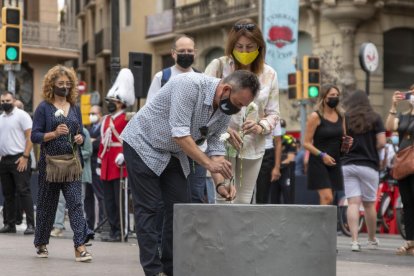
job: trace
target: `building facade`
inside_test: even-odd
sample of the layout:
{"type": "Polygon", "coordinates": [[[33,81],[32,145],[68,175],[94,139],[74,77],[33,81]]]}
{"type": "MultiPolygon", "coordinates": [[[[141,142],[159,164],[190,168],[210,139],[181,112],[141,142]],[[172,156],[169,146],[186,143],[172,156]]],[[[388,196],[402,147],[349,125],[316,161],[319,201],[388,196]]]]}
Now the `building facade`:
{"type": "MultiPolygon", "coordinates": [[[[414,8],[414,1],[407,0],[300,0],[299,15],[299,46],[298,53],[300,61],[305,53],[321,56],[322,82],[332,82],[338,84],[346,95],[355,89],[365,89],[365,72],[361,69],[358,56],[361,44],[365,42],[372,42],[377,46],[379,54],[379,68],[370,75],[370,100],[376,110],[385,117],[390,106],[391,94],[396,90],[407,90],[410,85],[414,83],[414,8]]],[[[224,50],[227,34],[236,20],[248,17],[259,23],[261,14],[262,0],[156,0],[156,12],[147,16],[146,40],[154,46],[153,62],[155,67],[153,73],[171,64],[169,57],[172,42],[175,35],[184,33],[194,37],[198,54],[195,65],[201,71],[211,60],[224,54],[224,50]]],[[[287,119],[289,130],[300,130],[298,102],[287,99],[286,92],[281,91],[280,96],[281,116],[287,119]]]]}
{"type": "MultiPolygon", "coordinates": [[[[77,59],[79,55],[76,26],[73,23],[63,19],[64,16],[58,11],[58,5],[56,0],[26,0],[22,1],[2,1],[7,6],[11,4],[14,6],[18,4],[23,10],[22,59],[21,70],[16,73],[16,97],[22,101],[25,105],[25,110],[32,113],[36,107],[42,100],[42,94],[41,90],[43,78],[46,73],[50,68],[58,63],[63,63],[77,59]]],[[[8,77],[6,71],[0,71],[0,90],[7,90],[8,77]]]]}

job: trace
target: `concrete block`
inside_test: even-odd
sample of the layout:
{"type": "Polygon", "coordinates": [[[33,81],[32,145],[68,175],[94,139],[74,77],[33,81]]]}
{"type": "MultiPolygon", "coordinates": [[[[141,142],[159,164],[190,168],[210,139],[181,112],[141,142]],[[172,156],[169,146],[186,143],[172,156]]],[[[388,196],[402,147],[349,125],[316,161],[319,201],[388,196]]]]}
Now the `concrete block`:
{"type": "Polygon", "coordinates": [[[204,204],[175,204],[174,209],[174,235],[173,239],[174,269],[174,275],[197,276],[235,275],[240,276],[266,275],[275,276],[279,275],[288,276],[336,276],[336,232],[337,219],[336,206],[274,205],[246,205],[230,204],[226,205],[204,204]]]}

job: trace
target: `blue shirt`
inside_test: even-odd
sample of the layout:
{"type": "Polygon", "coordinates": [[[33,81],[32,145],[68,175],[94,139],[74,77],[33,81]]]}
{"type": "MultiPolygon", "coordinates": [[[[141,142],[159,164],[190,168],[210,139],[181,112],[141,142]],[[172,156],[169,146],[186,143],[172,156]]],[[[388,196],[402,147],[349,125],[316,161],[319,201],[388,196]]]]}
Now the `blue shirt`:
{"type": "Polygon", "coordinates": [[[170,79],[160,90],[149,103],[144,106],[130,121],[121,134],[121,138],[132,147],[151,170],[159,176],[169,163],[171,156],[177,157],[180,161],[183,171],[186,176],[190,173],[188,158],[179,145],[174,141],[174,137],[181,137],[190,136],[196,141],[201,138],[200,128],[208,126],[207,139],[208,148],[205,153],[210,156],[225,155],[225,146],[219,139],[221,134],[226,132],[230,117],[217,109],[214,113],[213,101],[220,79],[197,73],[184,73],[170,79]]]}

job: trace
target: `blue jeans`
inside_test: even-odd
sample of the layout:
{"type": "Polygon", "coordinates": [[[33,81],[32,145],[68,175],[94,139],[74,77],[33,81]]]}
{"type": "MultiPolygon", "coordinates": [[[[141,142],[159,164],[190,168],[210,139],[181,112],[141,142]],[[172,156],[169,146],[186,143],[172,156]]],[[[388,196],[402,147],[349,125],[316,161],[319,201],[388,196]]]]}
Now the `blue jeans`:
{"type": "Polygon", "coordinates": [[[189,158],[190,169],[191,171],[187,179],[191,190],[191,203],[205,203],[207,202],[206,193],[207,195],[206,186],[207,182],[206,181],[206,176],[207,170],[203,167],[191,159],[189,158]]]}
{"type": "Polygon", "coordinates": [[[216,199],[215,198],[216,194],[214,181],[213,181],[212,177],[206,177],[206,187],[208,203],[213,204],[214,204],[216,199]]]}
{"type": "Polygon", "coordinates": [[[57,208],[54,222],[53,227],[56,228],[60,229],[64,229],[64,223],[65,211],[66,201],[63,195],[62,191],[61,190],[59,197],[58,205],[57,208]]]}

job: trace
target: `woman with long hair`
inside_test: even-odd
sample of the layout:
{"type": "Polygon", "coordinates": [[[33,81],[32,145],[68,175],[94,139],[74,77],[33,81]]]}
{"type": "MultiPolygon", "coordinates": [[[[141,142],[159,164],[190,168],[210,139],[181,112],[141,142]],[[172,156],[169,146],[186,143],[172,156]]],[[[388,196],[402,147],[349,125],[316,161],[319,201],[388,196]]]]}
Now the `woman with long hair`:
{"type": "MultiPolygon", "coordinates": [[[[266,45],[261,31],[258,25],[250,19],[243,19],[236,22],[231,29],[229,33],[226,45],[225,56],[215,59],[209,64],[205,70],[205,74],[217,77],[222,78],[227,76],[236,70],[247,70],[257,75],[261,84],[261,88],[253,103],[247,107],[242,109],[230,108],[227,114],[232,115],[228,130],[230,136],[229,141],[233,148],[228,150],[232,164],[235,184],[238,195],[233,203],[244,203],[249,204],[252,198],[253,192],[262,162],[263,157],[265,150],[265,140],[267,136],[272,141],[271,133],[274,128],[279,117],[279,108],[277,75],[274,69],[265,64],[266,45]]],[[[230,94],[224,96],[229,99],[230,94]]]]}
{"type": "Polygon", "coordinates": [[[48,258],[47,245],[49,241],[59,198],[61,190],[66,200],[69,215],[70,224],[74,234],[73,238],[76,261],[85,262],[92,260],[92,255],[87,252],[85,245],[93,236],[93,232],[89,230],[83,212],[81,192],[81,167],[78,162],[82,162],[82,157],[79,148],[84,141],[84,137],[80,109],[76,106],[77,96],[77,78],[74,70],[61,65],[56,65],[48,71],[44,78],[42,89],[44,101],[40,103],[35,112],[31,137],[32,142],[41,145],[40,157],[38,165],[39,171],[39,186],[36,215],[36,226],[34,244],[37,250],[37,256],[41,258],[48,258]],[[64,155],[71,156],[77,160],[77,165],[70,169],[57,165],[52,168],[52,160],[64,155]]]}
{"type": "Polygon", "coordinates": [[[329,84],[323,86],[315,107],[315,111],[308,116],[306,131],[304,141],[304,146],[310,153],[307,175],[308,175],[308,188],[312,190],[317,190],[320,198],[320,205],[328,205],[333,203],[333,191],[343,190],[343,178],[341,169],[340,154],[341,144],[344,133],[344,112],[339,103],[340,91],[338,87],[329,84]]]}
{"type": "MultiPolygon", "coordinates": [[[[409,91],[404,93],[399,91],[395,91],[392,98],[392,105],[386,121],[386,129],[389,131],[398,131],[399,139],[399,151],[400,151],[414,144],[414,85],[412,85],[409,91]],[[408,112],[403,114],[401,113],[397,113],[397,104],[406,99],[408,99],[410,108],[408,112]],[[406,98],[407,93],[410,97],[406,98]]],[[[406,177],[398,181],[399,189],[403,206],[404,216],[403,214],[406,234],[406,244],[397,249],[396,255],[414,255],[414,174],[411,174],[406,177]]]]}
{"type": "Polygon", "coordinates": [[[374,111],[365,92],[358,90],[350,95],[345,102],[344,106],[346,110],[346,127],[348,135],[352,136],[354,142],[348,153],[341,158],[344,183],[345,195],[348,201],[347,218],[352,240],[351,245],[351,251],[361,251],[361,246],[358,240],[359,210],[362,202],[365,212],[365,219],[368,231],[368,240],[366,244],[368,249],[377,249],[379,242],[376,236],[376,223],[377,215],[375,205],[379,180],[379,173],[380,163],[378,151],[384,147],[386,142],[385,131],[384,125],[379,114],[374,111]]]}

